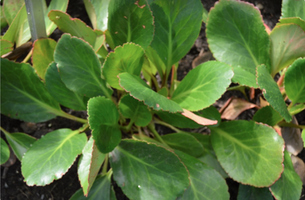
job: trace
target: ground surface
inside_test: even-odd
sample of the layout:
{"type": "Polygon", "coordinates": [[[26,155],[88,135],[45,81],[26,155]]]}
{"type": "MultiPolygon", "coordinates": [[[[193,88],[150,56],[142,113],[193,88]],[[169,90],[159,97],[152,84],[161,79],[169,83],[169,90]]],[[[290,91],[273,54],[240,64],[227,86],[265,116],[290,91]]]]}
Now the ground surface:
{"type": "MultiPolygon", "coordinates": [[[[15,163],[7,168],[7,172],[5,174],[5,168],[1,165],[1,199],[6,200],[22,200],[26,199],[35,200],[65,200],[70,198],[74,192],[78,190],[80,186],[77,176],[77,168],[75,163],[66,174],[62,178],[44,187],[29,187],[23,182],[23,178],[21,174],[21,165],[18,159],[15,163]]],[[[58,117],[47,122],[35,124],[30,124],[8,118],[8,117],[1,115],[1,126],[9,132],[24,132],[38,138],[51,131],[62,128],[78,129],[81,125],[81,124],[64,118],[58,117]]],[[[203,49],[207,52],[208,46],[205,36],[205,27],[203,23],[201,32],[195,44],[187,55],[180,62],[178,73],[178,79],[181,80],[192,68],[191,62],[198,56],[199,52],[203,49]]],[[[265,22],[270,28],[274,27],[280,16],[281,2],[280,0],[267,1],[261,0],[248,0],[253,4],[260,7],[265,22]]],[[[72,17],[76,17],[81,19],[90,25],[89,19],[84,8],[83,2],[80,0],[75,0],[69,2],[68,12],[72,17]]],[[[238,183],[230,179],[227,180],[229,188],[231,199],[236,199],[238,187],[238,183]]],[[[231,92],[226,94],[219,100],[219,104],[223,104],[230,96],[241,96],[240,92],[231,92]]],[[[209,10],[214,4],[216,0],[202,0],[204,7],[209,10]]],[[[129,199],[121,193],[119,188],[115,187],[117,198],[118,200],[129,199]]],[[[252,116],[255,110],[243,113],[240,117],[244,120],[252,116]]],[[[305,114],[304,112],[296,116],[298,117],[299,124],[305,124],[305,114]]],[[[55,39],[58,39],[62,33],[58,29],[50,36],[55,39]]],[[[169,132],[166,128],[161,126],[156,128],[160,133],[160,134],[169,132]]],[[[72,114],[85,118],[86,114],[82,112],[74,112],[72,114]]],[[[303,150],[299,156],[305,161],[305,151],[303,150]]],[[[301,200],[304,198],[304,188],[301,200]]],[[[4,137],[2,133],[0,137],[4,137]]]]}

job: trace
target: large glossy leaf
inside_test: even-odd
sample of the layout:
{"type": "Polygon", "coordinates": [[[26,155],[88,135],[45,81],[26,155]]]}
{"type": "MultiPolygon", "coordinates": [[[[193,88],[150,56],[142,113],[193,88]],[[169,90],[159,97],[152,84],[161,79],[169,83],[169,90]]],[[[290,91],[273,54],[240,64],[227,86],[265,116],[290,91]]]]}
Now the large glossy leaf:
{"type": "Polygon", "coordinates": [[[0,43],[0,56],[1,56],[12,51],[13,49],[14,44],[11,42],[7,40],[2,40],[1,38],[0,43]]]}
{"type": "Polygon", "coordinates": [[[240,184],[238,189],[238,193],[237,200],[273,200],[272,194],[270,192],[268,188],[257,188],[252,186],[246,185],[244,185],[240,184]]]}
{"type": "Polygon", "coordinates": [[[197,159],[201,161],[211,167],[215,170],[220,174],[221,174],[223,178],[228,178],[228,176],[226,172],[224,170],[217,159],[211,143],[211,136],[206,134],[194,133],[188,133],[191,134],[193,136],[203,145],[204,149],[203,155],[198,158],[197,159]]]}
{"type": "Polygon", "coordinates": [[[294,60],[300,57],[305,57],[305,31],[299,26],[295,24],[282,24],[276,26],[272,31],[270,35],[271,45],[271,72],[273,76],[279,71],[293,63],[294,60]]]}
{"type": "Polygon", "coordinates": [[[305,20],[305,3],[304,1],[288,0],[283,0],[282,5],[282,14],[281,18],[295,17],[299,17],[304,20],[305,20]]]}
{"type": "Polygon", "coordinates": [[[107,30],[108,18],[108,7],[110,0],[84,0],[85,7],[91,21],[91,23],[94,29],[98,29],[102,31],[103,31],[107,30]]]}
{"type": "Polygon", "coordinates": [[[152,144],[146,144],[148,143],[132,140],[123,140],[110,154],[110,162],[113,169],[113,178],[127,196],[131,199],[144,199],[148,200],[163,199],[174,199],[183,194],[184,190],[189,186],[189,174],[184,166],[176,155],[162,147],[152,144]]]}
{"type": "Polygon", "coordinates": [[[261,122],[267,124],[271,126],[275,126],[278,123],[283,120],[283,117],[269,105],[270,106],[266,106],[258,110],[253,117],[253,120],[257,122],[261,122]]]}
{"type": "Polygon", "coordinates": [[[107,153],[111,151],[120,143],[121,139],[121,134],[118,123],[119,118],[119,114],[116,106],[111,100],[104,97],[96,97],[90,99],[88,103],[88,113],[89,117],[88,117],[90,128],[92,131],[93,138],[99,150],[103,153],[107,153]]]}
{"type": "Polygon", "coordinates": [[[178,86],[174,92],[171,99],[172,100],[179,104],[182,108],[193,111],[197,111],[207,107],[214,103],[218,99],[219,99],[231,82],[231,78],[233,77],[233,72],[230,66],[224,63],[216,61],[212,61],[201,64],[187,74],[178,86]]]}
{"type": "Polygon", "coordinates": [[[24,133],[8,133],[7,131],[3,130],[2,130],[4,133],[9,144],[17,158],[21,161],[24,154],[36,140],[35,138],[28,135],[24,133]]]}
{"type": "Polygon", "coordinates": [[[92,187],[87,197],[84,196],[81,188],[69,199],[72,200],[111,200],[111,193],[110,195],[111,189],[110,190],[111,182],[111,177],[112,173],[109,173],[103,176],[99,175],[94,182],[92,187]]]}
{"type": "Polygon", "coordinates": [[[270,187],[270,189],[274,197],[279,200],[294,199],[300,199],[301,194],[302,190],[302,182],[299,176],[298,175],[295,171],[290,157],[288,152],[286,150],[284,153],[284,171],[278,181],[270,187]]]}
{"type": "Polygon", "coordinates": [[[35,41],[33,47],[33,51],[32,62],[38,76],[43,80],[45,80],[45,74],[48,67],[50,63],[54,61],[54,52],[57,42],[49,38],[45,38],[47,39],[39,39],[35,41]]]}
{"type": "Polygon", "coordinates": [[[59,129],[49,133],[34,143],[31,147],[25,154],[22,160],[22,164],[21,169],[25,181],[29,186],[38,185],[43,186],[50,183],[54,180],[56,180],[60,178],[66,173],[82,150],[86,143],[87,138],[85,133],[79,134],[78,130],[74,131],[67,129],[59,129]]]}
{"type": "Polygon", "coordinates": [[[130,95],[139,100],[144,101],[144,103],[155,110],[162,110],[172,112],[181,112],[183,111],[181,107],[175,102],[170,100],[154,91],[139,77],[125,72],[120,74],[119,77],[120,82],[120,86],[130,93],[130,95]]]}
{"type": "Polygon", "coordinates": [[[285,76],[285,83],[284,81],[285,89],[286,93],[291,101],[295,104],[296,103],[305,103],[305,58],[301,59],[302,58],[298,58],[287,70],[285,76]]]}
{"type": "MultiPolygon", "coordinates": [[[[23,24],[27,19],[27,15],[25,5],[23,5],[18,12],[16,16],[10,25],[8,30],[5,33],[2,38],[3,39],[11,42],[14,43],[22,36],[22,30],[23,24]]],[[[17,43],[17,47],[21,45],[17,43]]]]}
{"type": "Polygon", "coordinates": [[[267,68],[263,65],[257,67],[257,83],[262,90],[263,94],[266,99],[275,110],[288,122],[289,122],[293,119],[292,118],[287,109],[287,107],[282,96],[278,86],[271,76],[268,72],[267,68]]]}
{"type": "Polygon", "coordinates": [[[103,32],[101,32],[95,31],[84,23],[84,22],[77,18],[71,18],[71,16],[63,12],[59,11],[53,10],[48,15],[51,21],[53,21],[58,27],[58,28],[64,32],[69,33],[73,36],[84,39],[87,42],[92,46],[95,51],[98,51],[101,46],[103,45],[104,41],[104,37],[103,32]]]}
{"type": "Polygon", "coordinates": [[[132,121],[129,123],[134,123],[138,126],[147,126],[152,119],[152,115],[148,109],[146,105],[143,104],[143,102],[139,101],[128,95],[122,97],[119,103],[119,107],[121,114],[126,118],[128,118],[132,121]]]}
{"type": "Polygon", "coordinates": [[[258,187],[266,187],[272,185],[280,176],[283,170],[283,156],[284,142],[283,140],[274,129],[262,124],[257,124],[252,121],[231,121],[221,123],[219,127],[215,128],[212,128],[211,139],[213,148],[220,163],[226,172],[235,180],[244,184],[247,184],[258,187]]]}
{"type": "Polygon", "coordinates": [[[217,199],[222,200],[229,199],[228,187],[225,181],[220,174],[210,167],[198,160],[193,157],[179,151],[175,151],[190,173],[190,177],[191,183],[188,189],[184,192],[183,196],[178,198],[178,200],[212,200],[217,199]]]}
{"type": "Polygon", "coordinates": [[[81,187],[82,185],[84,195],[87,197],[90,190],[94,183],[95,179],[102,164],[104,160],[106,155],[99,152],[92,137],[91,136],[89,140],[82,151],[82,155],[80,158],[78,165],[78,176],[80,181],[81,187]]]}
{"type": "Polygon", "coordinates": [[[189,50],[192,46],[197,38],[200,31],[202,20],[203,6],[199,0],[179,0],[171,1],[157,0],[155,1],[150,1],[151,9],[153,13],[154,17],[155,25],[155,35],[151,45],[157,52],[164,63],[167,69],[167,76],[169,73],[169,71],[174,63],[178,62],[189,50]]]}
{"type": "Polygon", "coordinates": [[[38,77],[35,73],[33,68],[28,64],[21,64],[9,61],[6,59],[1,59],[1,113],[10,116],[11,118],[20,119],[26,121],[35,122],[39,122],[46,121],[53,118],[61,112],[59,105],[51,96],[47,91],[45,87],[38,77]]]}
{"type": "Polygon", "coordinates": [[[92,97],[100,95],[110,98],[112,91],[106,86],[106,82],[101,77],[101,65],[94,51],[89,44],[84,41],[80,39],[75,37],[71,37],[70,35],[64,34],[58,42],[54,55],[54,59],[57,64],[58,69],[62,80],[69,89],[73,91],[88,97],[92,97]]]}
{"type": "Polygon", "coordinates": [[[23,5],[24,5],[24,1],[22,0],[5,0],[3,3],[3,10],[1,10],[5,16],[5,18],[9,25],[11,25],[11,24],[18,13],[18,12],[23,5]]]}
{"type": "Polygon", "coordinates": [[[234,72],[236,71],[237,76],[233,78],[233,81],[256,88],[255,75],[256,65],[265,64],[269,67],[270,63],[269,54],[269,46],[270,44],[269,37],[264,27],[262,18],[258,9],[257,9],[251,4],[241,1],[233,1],[223,0],[218,3],[211,9],[208,17],[207,28],[206,32],[209,45],[214,57],[218,60],[232,65],[234,72]]]}
{"type": "Polygon", "coordinates": [[[68,89],[64,83],[62,81],[59,74],[58,69],[56,66],[56,63],[53,62],[48,68],[45,75],[46,87],[49,92],[52,96],[55,99],[62,105],[71,109],[78,110],[86,110],[86,108],[87,98],[83,96],[68,89]]]}
{"type": "Polygon", "coordinates": [[[182,133],[175,133],[163,135],[162,138],[171,148],[179,150],[190,155],[194,157],[198,157],[202,155],[204,150],[204,148],[202,144],[194,137],[191,135],[190,134],[181,132],[182,133]]]}
{"type": "Polygon", "coordinates": [[[0,143],[1,144],[0,147],[1,152],[0,156],[1,160],[0,158],[0,162],[1,166],[3,164],[9,159],[10,155],[10,151],[8,146],[6,142],[1,138],[0,143]]]}
{"type": "Polygon", "coordinates": [[[151,42],[153,38],[154,30],[153,21],[153,17],[148,5],[145,0],[132,1],[128,0],[113,0],[109,2],[108,13],[108,28],[112,38],[115,46],[119,46],[127,42],[133,42],[140,45],[145,49],[151,42]]]}
{"type": "Polygon", "coordinates": [[[131,43],[127,43],[129,44],[124,44],[122,47],[120,46],[115,49],[115,51],[109,54],[108,55],[104,63],[103,68],[103,74],[105,78],[112,88],[113,87],[122,90],[122,89],[119,84],[119,80],[117,76],[121,73],[123,72],[127,72],[134,75],[139,76],[140,74],[144,59],[144,52],[141,46],[131,43]]]}
{"type": "MultiPolygon", "coordinates": [[[[190,119],[186,117],[179,113],[172,113],[160,111],[159,111],[155,113],[164,121],[176,127],[181,128],[199,128],[203,126],[190,119]]],[[[197,112],[195,112],[195,114],[205,118],[207,118],[211,120],[216,120],[219,122],[221,121],[220,114],[217,109],[214,106],[210,106],[210,107],[204,109],[197,112]]]]}

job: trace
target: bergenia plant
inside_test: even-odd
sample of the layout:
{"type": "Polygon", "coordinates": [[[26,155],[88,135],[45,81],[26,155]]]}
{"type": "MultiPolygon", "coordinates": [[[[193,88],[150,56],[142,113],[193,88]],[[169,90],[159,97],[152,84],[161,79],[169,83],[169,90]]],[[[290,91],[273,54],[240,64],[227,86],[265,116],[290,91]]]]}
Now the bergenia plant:
{"type": "MultiPolygon", "coordinates": [[[[151,1],[140,0],[110,1],[84,0],[93,28],[76,18],[72,18],[66,13],[67,1],[52,0],[48,8],[44,8],[47,35],[51,34],[57,26],[64,33],[58,41],[48,38],[35,40],[31,51],[20,64],[7,55],[16,43],[17,48],[29,40],[27,20],[23,18],[26,13],[24,5],[20,5],[20,10],[9,24],[9,29],[1,38],[1,113],[15,119],[30,122],[43,122],[60,116],[82,123],[77,131],[66,128],[53,131],[38,139],[24,133],[10,133],[1,128],[8,143],[22,164],[22,173],[26,184],[44,186],[63,176],[79,156],[77,174],[82,188],[73,195],[70,199],[98,198],[115,199],[112,178],[129,199],[230,199],[225,178],[229,177],[240,183],[238,199],[247,199],[249,189],[257,198],[298,199],[301,193],[302,182],[292,165],[289,153],[285,148],[281,126],[291,126],[304,129],[304,126],[291,123],[292,116],[304,110],[305,106],[305,41],[305,12],[296,8],[305,7],[305,2],[283,1],[282,18],[269,35],[258,10],[253,5],[240,1],[221,0],[207,13],[199,0],[151,1]],[[231,81],[240,84],[232,89],[259,88],[270,106],[262,107],[255,115],[253,120],[222,121],[220,113],[213,105],[230,86],[231,81]],[[177,79],[178,63],[192,47],[201,29],[203,19],[206,23],[208,44],[217,61],[208,61],[191,70],[180,83],[177,79]],[[62,106],[77,111],[87,111],[87,120],[63,112],[62,106]],[[160,135],[155,128],[157,124],[169,127],[173,133],[160,135]],[[201,127],[208,127],[210,134],[200,133],[201,127]],[[273,78],[279,72],[281,76],[277,84],[273,78]],[[290,103],[288,109],[285,102],[288,98],[290,103]],[[30,57],[31,64],[26,63],[30,57]]],[[[1,138],[1,159],[9,156],[8,145],[1,138]]]]}

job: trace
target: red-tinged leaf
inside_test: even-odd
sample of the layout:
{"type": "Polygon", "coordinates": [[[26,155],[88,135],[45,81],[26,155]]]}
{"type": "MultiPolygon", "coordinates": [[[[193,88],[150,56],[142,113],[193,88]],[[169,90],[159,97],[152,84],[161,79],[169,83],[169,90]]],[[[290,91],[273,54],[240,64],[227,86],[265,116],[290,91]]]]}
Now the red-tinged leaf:
{"type": "MultiPolygon", "coordinates": [[[[301,132],[299,128],[289,127],[284,127],[281,129],[281,133],[283,138],[285,142],[285,146],[288,152],[294,155],[296,155],[302,151],[303,149],[304,143],[301,136],[301,132]]],[[[299,124],[298,123],[295,117],[293,117],[292,123],[297,124],[299,124]]]]}

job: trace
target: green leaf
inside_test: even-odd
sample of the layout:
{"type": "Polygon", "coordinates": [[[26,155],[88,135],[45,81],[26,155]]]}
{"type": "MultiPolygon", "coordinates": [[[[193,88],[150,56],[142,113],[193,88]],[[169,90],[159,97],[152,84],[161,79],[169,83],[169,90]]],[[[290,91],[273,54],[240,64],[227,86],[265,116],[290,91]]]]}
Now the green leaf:
{"type": "Polygon", "coordinates": [[[274,197],[279,200],[294,199],[300,199],[300,198],[302,191],[302,182],[299,176],[294,169],[291,159],[288,152],[286,150],[284,153],[284,170],[281,176],[270,188],[271,191],[274,197]]]}
{"type": "Polygon", "coordinates": [[[10,61],[6,59],[1,59],[1,113],[7,115],[12,118],[23,120],[23,121],[38,122],[46,121],[55,117],[61,112],[59,105],[51,96],[47,91],[45,87],[38,77],[35,73],[33,68],[28,64],[23,63],[21,64],[10,61]]]}
{"type": "Polygon", "coordinates": [[[91,21],[91,23],[94,29],[97,29],[102,31],[106,31],[108,27],[107,28],[108,18],[108,7],[110,0],[84,0],[85,7],[91,21]]]}
{"type": "Polygon", "coordinates": [[[215,170],[220,174],[221,174],[223,178],[228,178],[228,176],[227,174],[222,167],[217,159],[211,143],[210,135],[206,135],[197,133],[191,133],[190,131],[189,135],[190,134],[194,137],[203,145],[204,149],[203,155],[201,157],[197,158],[199,160],[211,167],[215,170]]]}
{"type": "Polygon", "coordinates": [[[305,31],[305,21],[303,20],[298,17],[292,17],[288,18],[284,18],[280,19],[278,24],[280,25],[281,24],[295,24],[299,26],[305,31]]]}
{"type": "Polygon", "coordinates": [[[117,76],[121,73],[123,72],[127,72],[134,75],[139,76],[140,74],[144,59],[144,52],[141,46],[131,43],[127,43],[129,44],[124,44],[122,47],[120,46],[115,49],[112,53],[108,54],[103,66],[103,74],[105,78],[110,85],[110,86],[120,90],[122,90],[122,89],[119,84],[119,80],[117,76]]]}
{"type": "Polygon", "coordinates": [[[53,39],[47,38],[43,38],[45,39],[39,39],[34,42],[33,49],[32,62],[38,76],[43,80],[45,80],[45,74],[50,63],[54,61],[54,56],[53,56],[55,48],[57,43],[53,39]]]}
{"type": "Polygon", "coordinates": [[[143,104],[143,102],[141,102],[128,95],[124,95],[126,96],[122,97],[119,103],[119,108],[122,115],[126,118],[128,118],[138,126],[147,126],[152,119],[152,116],[146,105],[143,104]]]}
{"type": "Polygon", "coordinates": [[[107,153],[111,151],[120,143],[121,139],[121,134],[118,123],[119,118],[119,114],[115,104],[111,100],[104,97],[97,97],[91,98],[88,102],[88,117],[90,128],[92,131],[93,138],[95,141],[98,149],[103,153],[107,153]]]}
{"type": "Polygon", "coordinates": [[[237,73],[237,77],[233,77],[233,82],[237,82],[243,85],[247,85],[253,87],[257,87],[254,79],[256,67],[261,64],[265,64],[269,67],[270,63],[269,54],[269,48],[270,44],[269,37],[264,27],[262,17],[258,9],[257,9],[252,5],[248,3],[240,1],[231,1],[223,0],[216,4],[212,10],[209,13],[206,34],[209,45],[214,57],[218,60],[229,64],[233,66],[233,71],[237,73]],[[247,74],[247,78],[242,77],[247,74]],[[248,75],[250,72],[251,76],[248,75]]]}
{"type": "Polygon", "coordinates": [[[202,21],[205,23],[207,23],[208,15],[208,11],[204,8],[203,10],[202,21]]]}
{"type": "Polygon", "coordinates": [[[24,4],[24,1],[22,0],[5,0],[3,3],[3,10],[1,10],[5,16],[5,18],[9,25],[11,25],[11,24],[16,16],[17,16],[18,12],[24,4]]]}
{"type": "Polygon", "coordinates": [[[164,73],[165,75],[166,68],[165,64],[163,62],[160,57],[156,52],[150,45],[146,50],[145,48],[145,56],[148,58],[149,62],[151,68],[156,68],[159,73],[159,74],[162,80],[164,73]]]}
{"type": "Polygon", "coordinates": [[[295,59],[305,56],[305,31],[299,26],[295,24],[282,24],[275,27],[270,34],[271,46],[271,73],[273,76],[279,71],[293,63],[295,59]]]}
{"type": "Polygon", "coordinates": [[[204,149],[202,145],[196,138],[189,134],[181,132],[182,133],[175,133],[163,135],[162,138],[171,148],[176,149],[194,157],[198,157],[202,155],[204,149]]]}
{"type": "Polygon", "coordinates": [[[47,134],[43,137],[35,142],[31,147],[25,154],[22,160],[21,170],[24,177],[25,182],[30,186],[36,185],[39,186],[43,186],[50,183],[55,179],[55,180],[59,179],[66,173],[82,150],[86,143],[87,138],[85,133],[79,134],[78,130],[74,131],[67,129],[58,129],[47,134]]]}
{"type": "Polygon", "coordinates": [[[153,144],[146,144],[148,143],[132,140],[123,140],[110,154],[110,161],[113,172],[113,177],[117,184],[130,199],[143,199],[147,200],[164,199],[174,199],[178,196],[182,195],[184,191],[189,185],[188,173],[186,169],[179,159],[175,154],[164,148],[153,144]]]}
{"type": "Polygon", "coordinates": [[[216,61],[210,61],[202,64],[198,66],[192,70],[186,75],[177,88],[174,92],[171,99],[172,100],[179,104],[182,108],[193,111],[197,111],[207,107],[214,103],[218,99],[219,99],[231,82],[231,78],[233,77],[233,72],[230,66],[224,63],[216,61]]]}
{"type": "Polygon", "coordinates": [[[212,128],[211,139],[213,148],[220,163],[226,172],[235,180],[242,183],[258,187],[266,187],[272,185],[280,176],[283,170],[283,156],[284,142],[283,140],[274,129],[262,124],[257,124],[252,121],[238,121],[222,122],[218,128],[212,128]]]}
{"type": "Polygon", "coordinates": [[[84,22],[77,18],[73,18],[69,15],[64,12],[60,11],[53,10],[48,15],[51,21],[52,21],[57,25],[60,30],[66,33],[70,33],[73,36],[84,39],[87,42],[92,46],[96,53],[99,49],[104,43],[105,38],[104,37],[103,32],[95,31],[84,23],[84,22]]]}
{"type": "Polygon", "coordinates": [[[2,130],[4,133],[8,142],[17,158],[21,161],[23,156],[27,151],[30,147],[36,140],[35,138],[28,135],[24,133],[9,133],[6,131],[2,130]]]}
{"type": "Polygon", "coordinates": [[[154,29],[153,23],[154,23],[152,14],[145,0],[131,1],[126,0],[122,1],[117,0],[113,0],[109,2],[108,13],[108,28],[112,38],[115,46],[121,45],[127,42],[131,42],[141,45],[144,49],[148,47],[153,39],[154,29]]]}
{"type": "Polygon", "coordinates": [[[298,104],[294,106],[289,109],[289,112],[292,116],[293,115],[299,114],[298,113],[303,111],[304,109],[305,111],[305,104],[298,104]]]}
{"type": "Polygon", "coordinates": [[[253,117],[253,120],[257,122],[263,122],[261,123],[267,124],[271,126],[275,126],[278,123],[283,120],[283,117],[269,105],[269,106],[262,107],[262,108],[257,111],[253,117]]]}
{"type": "Polygon", "coordinates": [[[89,140],[82,151],[82,155],[80,158],[78,165],[78,175],[80,182],[82,189],[83,187],[83,192],[85,196],[87,196],[90,190],[93,185],[95,179],[102,164],[104,160],[106,155],[99,152],[92,137],[91,136],[89,140]]]}
{"type": "Polygon", "coordinates": [[[299,17],[304,20],[305,20],[305,3],[304,1],[288,0],[283,0],[282,5],[282,14],[281,18],[295,17],[299,17]]]}
{"type": "Polygon", "coordinates": [[[273,198],[268,188],[258,188],[247,185],[244,185],[240,184],[238,189],[238,193],[237,200],[273,200],[273,198]]]}
{"type": "MultiPolygon", "coordinates": [[[[24,22],[27,21],[27,15],[25,5],[23,5],[18,12],[16,16],[10,25],[8,29],[3,36],[2,39],[9,41],[13,43],[15,43],[18,39],[18,38],[22,37],[23,32],[22,31],[22,27],[24,22]]],[[[16,47],[20,46],[22,44],[19,44],[18,41],[16,47]]]]}
{"type": "Polygon", "coordinates": [[[1,6],[0,4],[0,11],[1,9],[0,18],[0,26],[1,30],[7,26],[8,24],[4,15],[3,8],[2,4],[1,6]]]}
{"type": "Polygon", "coordinates": [[[109,173],[103,176],[99,175],[94,182],[92,187],[87,197],[84,196],[81,188],[69,199],[72,200],[101,200],[99,199],[107,200],[111,200],[111,188],[110,190],[111,182],[111,177],[112,173],[109,173]]]}
{"type": "Polygon", "coordinates": [[[156,0],[150,2],[151,9],[153,13],[154,17],[155,25],[155,35],[153,40],[151,46],[158,54],[164,63],[166,67],[167,73],[167,77],[173,64],[179,61],[190,49],[194,43],[197,38],[201,28],[202,20],[203,7],[202,3],[198,0],[178,0],[172,1],[156,0]]]}
{"type": "Polygon", "coordinates": [[[262,90],[263,94],[266,99],[275,110],[288,122],[289,122],[293,119],[292,118],[287,109],[287,107],[282,96],[278,86],[269,73],[267,69],[264,65],[262,65],[257,67],[257,83],[262,90]]]}
{"type": "Polygon", "coordinates": [[[56,63],[53,62],[48,68],[45,75],[46,87],[48,91],[52,96],[55,99],[62,105],[71,109],[76,110],[86,110],[87,104],[86,106],[87,100],[87,98],[72,91],[68,89],[64,83],[62,81],[59,74],[58,69],[56,66],[56,63]]]}
{"type": "Polygon", "coordinates": [[[157,93],[150,88],[149,87],[142,79],[134,75],[125,72],[118,75],[119,77],[121,87],[123,87],[126,91],[130,93],[130,95],[137,99],[141,101],[144,101],[144,103],[155,110],[163,110],[171,112],[181,112],[183,111],[181,107],[176,103],[157,93]]]}
{"type": "Polygon", "coordinates": [[[1,165],[5,163],[7,160],[8,162],[8,160],[10,156],[10,151],[8,146],[6,142],[1,138],[0,143],[1,144],[0,147],[1,153],[0,157],[1,155],[0,163],[1,165]]]}
{"type": "Polygon", "coordinates": [[[54,58],[58,68],[62,80],[69,89],[73,91],[88,97],[92,97],[100,95],[106,96],[110,99],[112,92],[106,85],[106,81],[101,78],[101,65],[94,51],[89,44],[78,38],[72,37],[70,35],[64,34],[58,42],[55,51],[54,58]],[[69,52],[69,54],[66,53],[69,52]]]}
{"type": "Polygon", "coordinates": [[[289,98],[294,104],[297,103],[305,103],[305,58],[298,58],[287,70],[284,78],[285,91],[289,98]]]}
{"type": "Polygon", "coordinates": [[[184,192],[183,196],[179,197],[178,200],[208,200],[219,199],[223,200],[225,199],[229,199],[228,187],[225,181],[221,176],[221,175],[211,168],[197,159],[184,153],[177,151],[175,151],[181,160],[185,165],[190,174],[191,183],[187,190],[184,192]]]}
{"type": "Polygon", "coordinates": [[[1,56],[12,51],[13,49],[14,44],[11,42],[6,40],[2,40],[1,38],[0,43],[0,49],[1,47],[0,52],[0,56],[1,56]]]}
{"type": "MultiPolygon", "coordinates": [[[[303,141],[305,141],[305,129],[304,128],[301,134],[301,138],[302,136],[303,141]]],[[[304,148],[305,146],[305,142],[304,143],[304,148]]]]}

